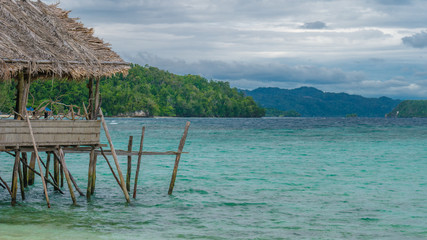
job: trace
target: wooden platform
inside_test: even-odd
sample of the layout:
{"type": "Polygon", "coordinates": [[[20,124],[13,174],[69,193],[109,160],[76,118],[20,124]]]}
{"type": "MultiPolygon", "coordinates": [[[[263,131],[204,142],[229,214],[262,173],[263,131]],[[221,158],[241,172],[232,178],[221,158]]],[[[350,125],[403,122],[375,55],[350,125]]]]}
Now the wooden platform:
{"type": "MultiPolygon", "coordinates": [[[[97,120],[73,120],[75,121],[67,120],[31,120],[31,124],[33,129],[36,142],[38,146],[52,146],[59,145],[63,146],[84,145],[96,145],[100,144],[100,135],[101,121],[97,120]]],[[[0,120],[0,149],[8,148],[18,146],[33,146],[27,121],[11,120],[0,120]]]]}

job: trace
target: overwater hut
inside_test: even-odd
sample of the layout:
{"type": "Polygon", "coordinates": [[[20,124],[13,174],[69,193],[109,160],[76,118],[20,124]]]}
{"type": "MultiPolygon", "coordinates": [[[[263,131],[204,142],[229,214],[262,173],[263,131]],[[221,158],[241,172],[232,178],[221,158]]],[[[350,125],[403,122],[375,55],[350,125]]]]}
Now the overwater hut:
{"type": "Polygon", "coordinates": [[[8,189],[14,206],[16,202],[19,181],[22,199],[25,199],[24,186],[33,183],[35,173],[41,176],[47,203],[50,207],[47,191],[46,182],[54,186],[56,190],[61,191],[59,184],[59,176],[64,174],[74,205],[76,201],[72,184],[80,194],[84,195],[75,182],[65,162],[64,153],[68,152],[89,153],[90,157],[89,163],[87,197],[93,194],[95,185],[96,157],[102,153],[129,203],[130,161],[132,155],[138,155],[138,166],[136,171],[134,193],[135,198],[138,173],[142,155],[176,155],[175,164],[168,194],[172,193],[179,161],[188,131],[189,121],[187,124],[177,152],[143,152],[142,147],[145,127],[142,133],[139,152],[132,152],[132,137],[127,151],[115,151],[100,109],[99,81],[101,77],[110,76],[116,73],[126,74],[130,65],[124,61],[104,42],[93,35],[93,29],[87,28],[75,18],[70,18],[67,12],[54,5],[47,5],[39,1],[15,0],[0,0],[0,81],[16,81],[16,105],[13,112],[14,120],[0,119],[0,152],[5,152],[15,157],[11,187],[3,179],[0,172],[0,186],[8,189]],[[89,81],[88,107],[83,105],[84,111],[75,111],[74,106],[69,106],[68,116],[54,116],[47,103],[37,109],[27,110],[28,97],[31,82],[37,79],[54,79],[52,78],[74,81],[89,81]],[[117,155],[128,155],[128,170],[126,185],[117,160],[117,155]],[[101,121],[108,139],[111,150],[103,152],[100,142],[101,121]],[[108,161],[106,155],[112,155],[116,164],[117,177],[108,161]],[[49,164],[51,156],[54,164],[53,175],[49,172],[49,164]],[[47,152],[46,164],[40,157],[39,152],[47,152]],[[99,113],[102,121],[97,120],[99,113]],[[27,157],[27,153],[31,153],[31,157],[27,157]]]}

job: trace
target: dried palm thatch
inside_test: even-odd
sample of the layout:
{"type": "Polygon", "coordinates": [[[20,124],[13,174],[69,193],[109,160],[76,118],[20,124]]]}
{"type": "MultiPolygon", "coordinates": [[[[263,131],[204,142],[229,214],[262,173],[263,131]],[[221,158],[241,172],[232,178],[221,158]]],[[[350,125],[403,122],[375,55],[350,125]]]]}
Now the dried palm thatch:
{"type": "Polygon", "coordinates": [[[65,78],[77,80],[111,75],[118,72],[126,73],[129,68],[129,64],[125,62],[111,49],[109,45],[93,35],[93,29],[84,27],[77,19],[68,17],[69,11],[65,11],[54,5],[46,5],[40,1],[20,0],[0,0],[0,80],[6,80],[16,77],[19,72],[25,71],[34,77],[43,78],[52,77],[65,78]]]}

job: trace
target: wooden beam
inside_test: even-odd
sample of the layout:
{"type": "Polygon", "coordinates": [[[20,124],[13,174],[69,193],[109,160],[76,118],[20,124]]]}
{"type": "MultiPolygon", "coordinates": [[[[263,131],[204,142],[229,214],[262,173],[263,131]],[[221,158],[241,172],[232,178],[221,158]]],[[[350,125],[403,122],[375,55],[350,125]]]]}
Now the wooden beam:
{"type": "Polygon", "coordinates": [[[100,109],[100,113],[102,124],[104,128],[105,133],[108,141],[110,145],[110,147],[112,154],[117,170],[120,180],[120,182],[122,190],[123,191],[127,202],[129,203],[130,201],[129,195],[125,185],[125,183],[121,169],[119,164],[117,154],[116,156],[114,145],[113,145],[111,137],[109,133],[108,128],[103,115],[102,109],[100,109]]]}
{"type": "Polygon", "coordinates": [[[141,137],[139,150],[138,155],[138,159],[136,172],[135,176],[134,187],[133,198],[136,199],[137,186],[139,171],[140,171],[141,161],[142,156],[143,144],[145,132],[145,126],[142,127],[142,132],[141,137]]]}
{"type": "Polygon", "coordinates": [[[64,152],[61,150],[63,149],[59,147],[58,150],[59,159],[61,164],[63,168],[63,171],[65,175],[67,182],[70,193],[73,203],[73,205],[76,205],[76,200],[73,189],[70,177],[68,170],[68,169],[66,166],[65,158],[64,157],[64,152]]]}
{"type": "Polygon", "coordinates": [[[181,155],[182,150],[183,150],[186,139],[188,133],[189,125],[190,127],[190,122],[187,122],[185,128],[184,133],[182,137],[178,148],[178,153],[180,153],[176,155],[176,158],[173,173],[171,179],[171,181],[168,193],[170,195],[172,194],[177,174],[178,167],[181,155]]]}
{"type": "MultiPolygon", "coordinates": [[[[133,156],[129,155],[127,157],[127,165],[126,182],[126,187],[128,192],[130,192],[130,187],[131,171],[132,161],[132,157],[133,156]]],[[[131,152],[132,152],[133,138],[133,136],[129,136],[128,151],[131,152]]]]}
{"type": "MultiPolygon", "coordinates": [[[[38,152],[37,147],[34,136],[30,121],[29,119],[28,112],[26,112],[26,118],[30,132],[30,133],[34,148],[34,152],[36,156],[36,159],[38,163],[39,169],[41,176],[43,186],[47,204],[48,208],[50,208],[50,204],[48,195],[47,191],[47,187],[45,182],[39,156],[38,152]]],[[[18,157],[19,159],[19,156],[18,157]]]]}

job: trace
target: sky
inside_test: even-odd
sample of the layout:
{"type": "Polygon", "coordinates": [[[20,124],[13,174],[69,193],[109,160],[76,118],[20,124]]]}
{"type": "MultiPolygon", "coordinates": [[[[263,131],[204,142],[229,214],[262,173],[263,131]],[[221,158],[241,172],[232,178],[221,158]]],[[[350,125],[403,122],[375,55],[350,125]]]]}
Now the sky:
{"type": "Polygon", "coordinates": [[[401,99],[427,99],[427,1],[423,0],[59,0],[41,0],[46,3],[59,3],[59,7],[72,11],[69,16],[80,18],[84,25],[95,29],[95,35],[110,43],[115,51],[126,61],[142,65],[149,65],[181,75],[196,74],[211,80],[229,81],[232,87],[251,90],[260,87],[276,87],[290,89],[306,86],[315,87],[326,92],[343,92],[370,97],[384,96],[401,99]]]}

